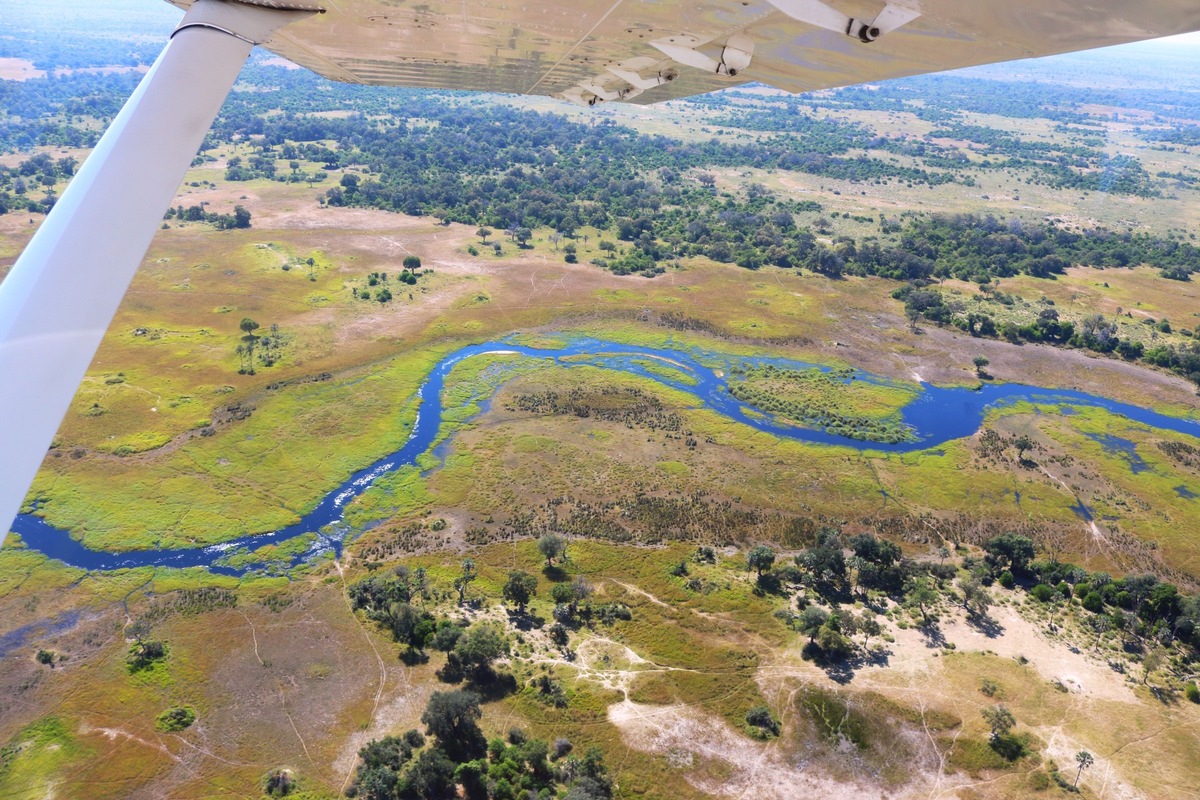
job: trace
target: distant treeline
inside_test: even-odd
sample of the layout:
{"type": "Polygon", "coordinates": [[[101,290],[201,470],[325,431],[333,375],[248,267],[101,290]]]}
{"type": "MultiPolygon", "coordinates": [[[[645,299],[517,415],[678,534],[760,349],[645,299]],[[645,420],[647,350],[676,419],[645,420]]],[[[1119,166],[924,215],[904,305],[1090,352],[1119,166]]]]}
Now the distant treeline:
{"type": "Polygon", "coordinates": [[[902,280],[921,278],[955,278],[983,283],[1024,273],[1038,278],[1061,274],[1069,266],[1128,267],[1149,264],[1163,270],[1164,276],[1183,281],[1200,268],[1200,250],[1190,243],[1139,232],[1115,232],[1102,229],[1074,230],[1052,225],[1027,224],[1018,219],[1001,220],[992,215],[962,215],[911,216],[901,233],[899,249],[906,255],[902,262],[875,249],[858,248],[854,260],[864,273],[902,280]]]}

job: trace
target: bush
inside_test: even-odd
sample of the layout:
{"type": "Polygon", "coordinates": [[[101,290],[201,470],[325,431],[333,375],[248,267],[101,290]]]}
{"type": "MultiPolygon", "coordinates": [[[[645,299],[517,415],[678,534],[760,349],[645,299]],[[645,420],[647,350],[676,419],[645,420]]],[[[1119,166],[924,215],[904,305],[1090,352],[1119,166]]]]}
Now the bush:
{"type": "Polygon", "coordinates": [[[753,729],[754,734],[765,736],[774,736],[779,734],[779,724],[774,718],[767,707],[760,705],[749,710],[745,717],[746,722],[753,729]]]}
{"type": "Polygon", "coordinates": [[[142,641],[132,645],[126,660],[128,670],[132,673],[148,668],[156,662],[166,658],[168,652],[165,643],[161,641],[142,641]]]}
{"type": "Polygon", "coordinates": [[[1035,599],[1043,603],[1050,602],[1053,598],[1056,591],[1046,584],[1038,584],[1030,591],[1030,595],[1035,599]]]}
{"type": "Polygon", "coordinates": [[[998,581],[1003,588],[1012,589],[1015,584],[1015,579],[1011,571],[1005,570],[999,576],[998,581]]]}
{"type": "Polygon", "coordinates": [[[271,770],[263,779],[263,790],[266,795],[273,798],[289,796],[295,788],[295,780],[290,770],[283,768],[271,770]]]}
{"type": "Polygon", "coordinates": [[[1185,687],[1185,695],[1190,702],[1200,704],[1200,689],[1195,682],[1189,682],[1185,687]]]}
{"type": "Polygon", "coordinates": [[[1104,609],[1104,602],[1102,597],[1098,592],[1090,591],[1084,597],[1082,601],[1083,608],[1094,613],[1101,613],[1104,609]]]}
{"type": "Polygon", "coordinates": [[[183,730],[189,727],[194,723],[196,716],[194,709],[188,706],[169,708],[160,714],[156,721],[156,727],[160,730],[166,732],[175,732],[183,730]]]}

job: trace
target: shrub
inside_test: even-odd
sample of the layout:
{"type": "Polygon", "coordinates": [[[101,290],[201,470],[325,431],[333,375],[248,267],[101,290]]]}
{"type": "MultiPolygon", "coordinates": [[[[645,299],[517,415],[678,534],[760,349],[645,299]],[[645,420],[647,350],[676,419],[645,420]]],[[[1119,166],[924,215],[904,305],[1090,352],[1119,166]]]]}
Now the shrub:
{"type": "Polygon", "coordinates": [[[1188,683],[1185,687],[1185,695],[1190,702],[1200,704],[1200,688],[1194,681],[1188,683]]]}
{"type": "Polygon", "coordinates": [[[774,718],[767,707],[761,705],[750,709],[745,716],[746,723],[753,728],[753,733],[764,736],[773,736],[779,734],[779,724],[774,718]]]}
{"type": "Polygon", "coordinates": [[[167,647],[163,641],[142,641],[132,645],[126,660],[128,670],[132,673],[148,668],[154,663],[167,657],[167,647]]]}
{"type": "Polygon", "coordinates": [[[1035,599],[1043,603],[1048,602],[1054,598],[1055,590],[1045,584],[1038,584],[1030,591],[1030,595],[1035,599]]]}
{"type": "Polygon", "coordinates": [[[283,768],[279,768],[271,771],[263,778],[263,793],[272,798],[289,796],[295,788],[295,780],[290,770],[283,768]]]}
{"type": "Polygon", "coordinates": [[[1104,604],[1102,596],[1098,592],[1092,591],[1086,594],[1082,601],[1082,606],[1087,610],[1094,613],[1101,613],[1104,608],[1104,604]]]}
{"type": "Polygon", "coordinates": [[[183,730],[192,725],[196,718],[195,710],[188,706],[169,708],[160,714],[156,721],[156,727],[160,730],[166,732],[175,732],[183,730]]]}
{"type": "Polygon", "coordinates": [[[998,580],[1002,587],[1008,589],[1012,589],[1015,584],[1015,579],[1011,571],[1005,570],[999,576],[998,580]]]}

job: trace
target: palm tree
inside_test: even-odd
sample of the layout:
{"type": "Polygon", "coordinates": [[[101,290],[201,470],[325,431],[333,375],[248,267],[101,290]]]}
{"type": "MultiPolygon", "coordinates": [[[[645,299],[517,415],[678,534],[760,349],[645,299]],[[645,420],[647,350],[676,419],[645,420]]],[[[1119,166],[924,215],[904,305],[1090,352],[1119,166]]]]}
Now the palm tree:
{"type": "Polygon", "coordinates": [[[1087,750],[1082,750],[1076,754],[1075,759],[1079,766],[1076,778],[1073,784],[1073,788],[1076,787],[1079,779],[1083,770],[1094,764],[1094,757],[1087,750]]]}

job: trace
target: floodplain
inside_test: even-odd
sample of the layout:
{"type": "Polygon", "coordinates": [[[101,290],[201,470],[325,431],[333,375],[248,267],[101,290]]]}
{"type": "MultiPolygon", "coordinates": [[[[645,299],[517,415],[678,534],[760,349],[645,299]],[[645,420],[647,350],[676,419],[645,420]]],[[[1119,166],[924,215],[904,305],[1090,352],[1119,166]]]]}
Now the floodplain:
{"type": "MultiPolygon", "coordinates": [[[[94,549],[120,551],[209,546],[291,525],[356,472],[401,449],[421,417],[420,388],[447,354],[485,341],[547,349],[587,338],[633,358],[634,371],[499,352],[458,362],[445,376],[443,427],[417,462],[380,476],[347,505],[339,525],[219,561],[242,574],[149,567],[86,571],[51,561],[13,536],[0,552],[0,797],[257,797],[287,782],[292,797],[370,796],[369,743],[424,727],[434,694],[466,689],[480,695],[488,798],[543,772],[538,765],[502,776],[511,749],[539,740],[552,750],[546,796],[578,797],[581,769],[611,798],[770,797],[1193,797],[1200,712],[1193,630],[1200,579],[1200,447],[1194,437],[1154,428],[1101,409],[1030,400],[991,408],[975,434],[908,453],[858,443],[906,440],[897,414],[929,385],[1016,383],[1084,392],[1196,420],[1196,385],[1177,370],[1080,346],[992,335],[910,314],[895,277],[816,270],[814,263],[741,265],[700,253],[662,250],[658,274],[610,268],[643,245],[609,227],[529,225],[528,236],[446,217],[331,203],[328,190],[379,176],[359,163],[324,172],[322,160],[280,158],[277,169],[314,180],[229,179],[229,171],[262,155],[262,140],[240,137],[205,149],[174,205],[253,214],[248,229],[168,216],[64,422],[25,508],[94,549]],[[696,400],[687,367],[643,349],[680,350],[712,359],[736,397],[767,419],[846,434],[843,446],[791,440],[741,423],[696,400]],[[499,630],[504,644],[473,674],[461,643],[499,630]],[[292,565],[320,537],[338,538],[339,547],[292,565]],[[513,574],[537,579],[524,596],[513,574]]],[[[847,247],[900,239],[883,219],[930,212],[988,214],[1033,224],[1122,227],[1184,243],[1197,219],[1189,181],[1159,187],[1154,175],[1196,173],[1194,146],[1149,143],[1122,110],[1067,120],[965,110],[952,129],[912,110],[838,107],[835,93],[804,114],[963,151],[957,182],[838,178],[776,167],[695,166],[680,173],[737,204],[777,194],[802,232],[856,264],[847,247]],[[1037,165],[977,166],[1009,143],[994,131],[1049,145],[1137,153],[1152,197],[1050,185],[1037,165]]],[[[986,314],[1000,330],[1033,325],[1047,308],[1079,329],[1100,313],[1124,341],[1184,348],[1200,333],[1192,280],[1164,279],[1159,265],[1069,265],[1052,276],[929,276],[955,315],[986,314]]],[[[767,140],[773,92],[743,89],[719,101],[606,111],[603,119],[683,143],[767,140]]],[[[41,216],[16,209],[0,216],[0,264],[11,265],[41,216]]],[[[901,169],[924,165],[917,152],[876,142],[859,153],[901,169]]],[[[541,100],[483,99],[481,105],[584,117],[541,100]]],[[[47,145],[36,152],[81,160],[87,151],[47,145]]],[[[0,156],[0,166],[17,169],[27,151],[0,156]]]]}

